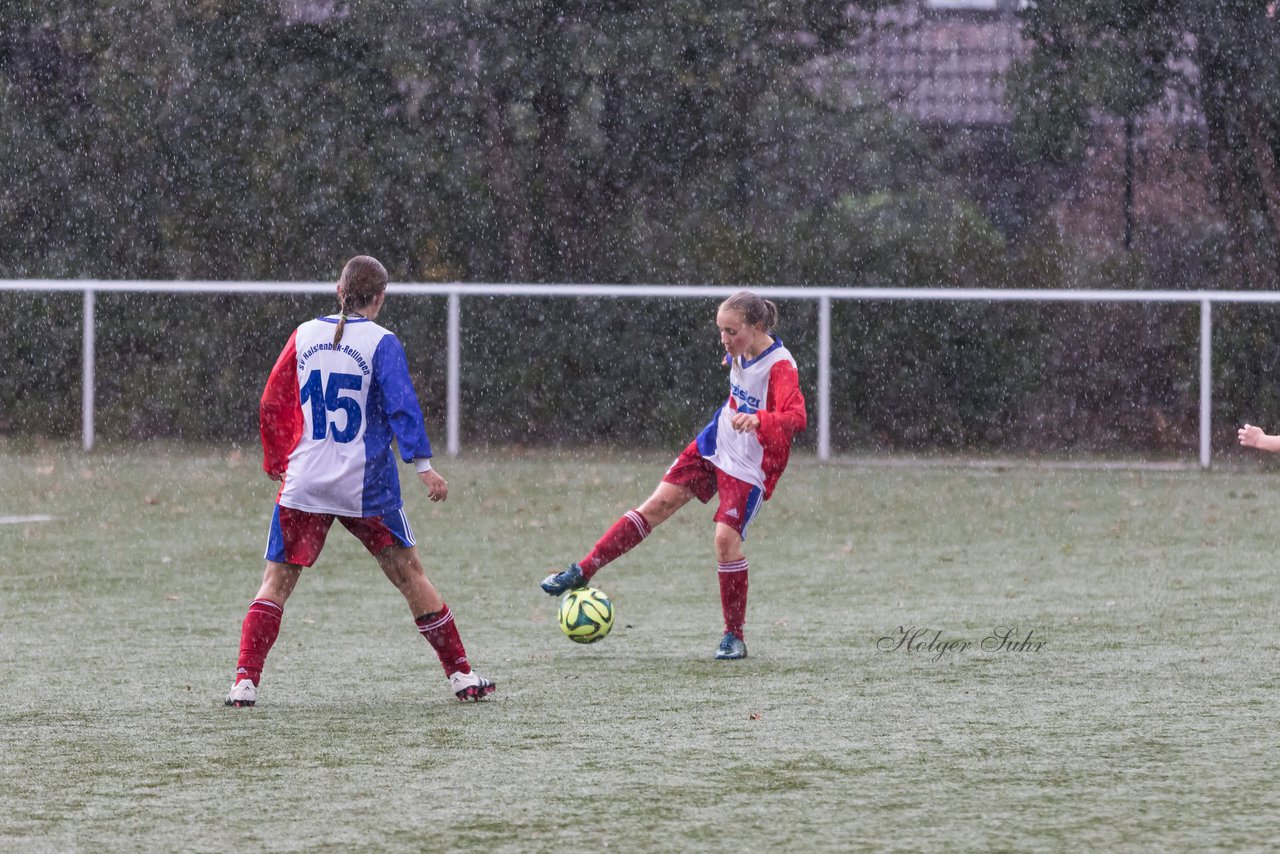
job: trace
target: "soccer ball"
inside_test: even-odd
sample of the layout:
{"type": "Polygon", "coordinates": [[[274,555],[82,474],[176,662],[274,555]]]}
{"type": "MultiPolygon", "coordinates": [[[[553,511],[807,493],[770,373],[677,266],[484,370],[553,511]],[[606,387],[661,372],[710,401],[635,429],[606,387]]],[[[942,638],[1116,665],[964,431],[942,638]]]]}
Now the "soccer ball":
{"type": "Polygon", "coordinates": [[[608,597],[598,589],[588,587],[571,590],[562,597],[559,606],[559,625],[566,636],[575,642],[584,644],[593,643],[606,637],[612,628],[614,617],[614,609],[608,597]]]}

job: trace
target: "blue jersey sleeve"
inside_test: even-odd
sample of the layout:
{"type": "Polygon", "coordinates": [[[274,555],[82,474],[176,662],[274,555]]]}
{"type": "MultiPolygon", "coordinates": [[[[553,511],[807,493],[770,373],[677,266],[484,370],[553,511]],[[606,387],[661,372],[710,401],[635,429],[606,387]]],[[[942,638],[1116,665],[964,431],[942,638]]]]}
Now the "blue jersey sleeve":
{"type": "Polygon", "coordinates": [[[373,359],[375,382],[381,396],[383,408],[392,432],[397,441],[401,458],[406,462],[411,462],[416,458],[428,458],[432,456],[431,446],[425,429],[424,419],[409,372],[405,353],[402,346],[394,334],[386,334],[378,344],[373,359]]]}

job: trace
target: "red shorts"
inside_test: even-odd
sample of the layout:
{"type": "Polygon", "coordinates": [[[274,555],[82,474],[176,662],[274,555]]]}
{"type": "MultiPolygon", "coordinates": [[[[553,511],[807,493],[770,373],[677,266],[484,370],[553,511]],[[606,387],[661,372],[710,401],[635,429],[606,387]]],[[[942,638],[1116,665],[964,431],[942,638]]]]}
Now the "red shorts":
{"type": "Polygon", "coordinates": [[[695,441],[683,450],[664,475],[661,481],[689,488],[697,499],[705,504],[718,493],[721,499],[713,520],[733,527],[745,541],[747,527],[757,513],[763,501],[763,489],[727,474],[702,457],[695,441]]]}
{"type": "Polygon", "coordinates": [[[349,531],[360,540],[371,554],[376,556],[389,547],[396,546],[407,548],[414,546],[415,542],[406,517],[402,509],[381,517],[352,517],[313,513],[276,505],[271,521],[265,559],[274,562],[310,567],[314,564],[323,547],[329,530],[335,518],[349,531]]]}

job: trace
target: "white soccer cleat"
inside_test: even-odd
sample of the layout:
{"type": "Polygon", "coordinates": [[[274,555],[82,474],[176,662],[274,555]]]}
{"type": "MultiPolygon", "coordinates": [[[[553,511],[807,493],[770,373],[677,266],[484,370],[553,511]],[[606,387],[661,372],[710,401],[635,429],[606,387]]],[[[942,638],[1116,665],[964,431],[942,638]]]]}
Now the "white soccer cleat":
{"type": "Polygon", "coordinates": [[[238,681],[231,690],[224,702],[228,706],[237,708],[246,707],[253,707],[256,702],[256,687],[251,680],[246,678],[238,681]]]}
{"type": "Polygon", "coordinates": [[[490,694],[496,689],[495,683],[474,671],[467,673],[457,671],[449,677],[450,685],[459,701],[473,700],[478,701],[490,694]]]}

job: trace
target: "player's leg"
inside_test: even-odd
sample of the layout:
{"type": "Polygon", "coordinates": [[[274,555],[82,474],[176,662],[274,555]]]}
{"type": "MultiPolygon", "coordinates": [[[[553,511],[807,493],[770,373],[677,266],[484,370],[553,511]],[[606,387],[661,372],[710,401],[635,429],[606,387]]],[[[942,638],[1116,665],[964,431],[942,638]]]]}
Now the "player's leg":
{"type": "Polygon", "coordinates": [[[451,611],[425,573],[406,516],[400,511],[383,517],[341,518],[343,525],[357,536],[375,558],[386,576],[405,598],[419,632],[434,650],[458,700],[480,699],[495,690],[495,683],[472,670],[451,611]]]}
{"type": "Polygon", "coordinates": [[[495,683],[472,670],[452,613],[432,583],[426,577],[415,547],[389,547],[376,556],[380,567],[404,597],[413,615],[419,632],[435,651],[454,692],[459,700],[480,699],[495,690],[495,683]]]}
{"type": "Polygon", "coordinates": [[[256,689],[260,682],[266,658],[278,636],[285,604],[297,583],[302,567],[296,565],[267,561],[262,583],[243,620],[238,661],[233,689],[227,700],[228,705],[239,707],[255,705],[256,689]]]}
{"type": "Polygon", "coordinates": [[[723,660],[747,657],[743,632],[748,588],[748,563],[741,547],[741,536],[737,530],[722,522],[717,522],[715,528],[715,544],[717,555],[717,574],[724,620],[724,634],[714,657],[723,660]]]}
{"type": "Polygon", "coordinates": [[[653,493],[637,510],[646,521],[650,531],[669,518],[696,496],[695,492],[690,486],[664,481],[660,482],[653,493]]]}
{"type": "Polygon", "coordinates": [[[570,589],[585,587],[599,570],[635,547],[651,533],[653,528],[670,517],[693,497],[695,493],[687,487],[663,481],[640,507],[626,512],[609,527],[586,555],[563,571],[548,576],[541,584],[543,590],[552,595],[559,595],[570,589]]]}
{"type": "Polygon", "coordinates": [[[581,568],[584,581],[588,583],[598,570],[634,548],[650,534],[654,528],[671,517],[694,497],[694,491],[687,486],[669,482],[664,480],[658,484],[651,496],[637,508],[626,513],[613,523],[587,554],[576,564],[581,568]]]}
{"type": "Polygon", "coordinates": [[[721,660],[733,660],[747,657],[744,633],[748,588],[748,562],[742,548],[747,526],[758,511],[762,498],[759,488],[721,473],[719,480],[720,505],[715,516],[715,545],[717,557],[717,574],[724,620],[724,634],[714,657],[721,660]]]}
{"type": "Polygon", "coordinates": [[[226,700],[226,704],[235,707],[253,706],[267,655],[278,637],[285,604],[296,586],[303,567],[313,565],[322,548],[333,516],[314,514],[276,506],[270,524],[263,580],[242,624],[239,654],[233,687],[226,700]]]}
{"type": "Polygon", "coordinates": [[[624,514],[610,526],[585,557],[562,571],[548,576],[540,585],[550,595],[559,595],[570,589],[586,586],[599,569],[631,550],[648,536],[655,527],[670,517],[694,497],[706,503],[715,492],[714,468],[699,455],[695,444],[690,444],[667,471],[651,496],[637,508],[624,514]]]}
{"type": "Polygon", "coordinates": [[[438,611],[445,605],[436,588],[426,577],[415,547],[406,548],[391,546],[375,555],[376,560],[388,579],[402,594],[412,612],[416,615],[438,611]]]}

